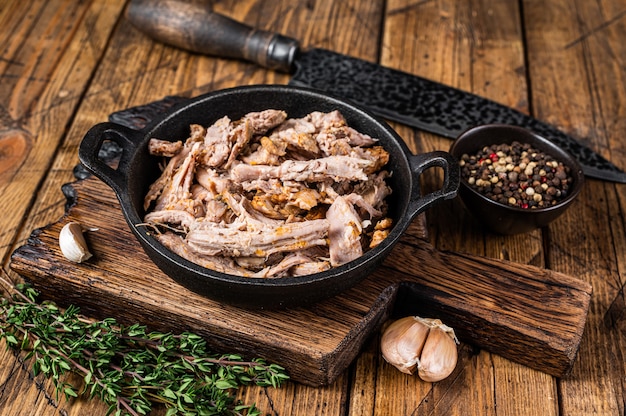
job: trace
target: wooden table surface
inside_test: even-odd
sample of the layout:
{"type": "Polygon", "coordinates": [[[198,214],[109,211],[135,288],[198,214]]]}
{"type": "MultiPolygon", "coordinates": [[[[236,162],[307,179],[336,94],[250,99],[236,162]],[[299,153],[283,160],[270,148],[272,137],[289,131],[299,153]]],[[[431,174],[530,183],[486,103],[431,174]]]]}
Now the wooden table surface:
{"type": "MultiPolygon", "coordinates": [[[[476,0],[388,1],[276,0],[226,0],[212,2],[215,10],[256,27],[275,31],[299,39],[303,46],[322,47],[403,70],[493,99],[553,124],[576,137],[623,169],[626,163],[626,0],[476,0]]],[[[594,287],[585,330],[571,375],[560,379],[462,343],[458,367],[451,378],[433,384],[399,373],[380,358],[377,336],[369,341],[352,364],[332,385],[316,388],[290,382],[280,389],[250,387],[241,391],[241,398],[271,415],[626,415],[626,185],[588,179],[580,196],[566,214],[547,227],[524,234],[505,237],[487,233],[456,199],[426,213],[429,241],[439,249],[476,254],[554,270],[586,281],[594,287]]],[[[19,280],[9,269],[11,252],[25,243],[33,230],[59,220],[65,212],[65,199],[60,186],[74,180],[78,144],[89,127],[106,119],[111,112],[175,95],[193,96],[232,86],[267,83],[286,84],[290,77],[245,63],[192,54],[156,43],[130,25],[123,16],[126,0],[3,0],[0,6],[0,250],[3,269],[19,280]]],[[[51,383],[31,374],[30,363],[4,346],[0,344],[0,415],[105,415],[106,407],[97,401],[56,399],[51,383]]],[[[391,122],[414,153],[448,149],[451,141],[391,122]]],[[[432,175],[423,186],[436,186],[437,175],[432,175]]]]}

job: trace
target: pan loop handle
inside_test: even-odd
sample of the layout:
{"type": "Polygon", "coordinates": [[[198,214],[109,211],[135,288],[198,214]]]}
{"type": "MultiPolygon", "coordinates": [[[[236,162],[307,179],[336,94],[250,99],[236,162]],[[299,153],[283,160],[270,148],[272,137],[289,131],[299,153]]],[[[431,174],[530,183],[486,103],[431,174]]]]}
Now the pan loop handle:
{"type": "Polygon", "coordinates": [[[127,180],[130,170],[130,159],[137,148],[140,135],[137,131],[115,123],[106,122],[94,125],[86,134],[79,147],[79,157],[80,161],[87,169],[113,189],[120,198],[127,193],[127,180]],[[112,141],[119,145],[122,151],[118,164],[116,168],[112,167],[99,157],[99,153],[103,145],[107,141],[112,141]]]}
{"type": "Polygon", "coordinates": [[[409,159],[413,176],[413,182],[408,212],[411,219],[438,202],[455,198],[457,194],[460,182],[460,170],[458,162],[451,154],[443,151],[435,151],[416,155],[410,155],[409,159]],[[421,191],[419,183],[419,176],[426,170],[434,167],[439,167],[443,169],[444,175],[444,180],[441,188],[425,195],[421,195],[421,191]]]}

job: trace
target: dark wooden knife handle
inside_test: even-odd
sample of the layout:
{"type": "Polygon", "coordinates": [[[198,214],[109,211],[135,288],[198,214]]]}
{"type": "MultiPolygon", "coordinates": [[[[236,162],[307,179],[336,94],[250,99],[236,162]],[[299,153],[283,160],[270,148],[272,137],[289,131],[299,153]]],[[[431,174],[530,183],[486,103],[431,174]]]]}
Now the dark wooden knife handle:
{"type": "Polygon", "coordinates": [[[290,72],[298,49],[298,43],[295,39],[289,38],[273,32],[258,30],[212,11],[208,1],[158,0],[132,0],[126,12],[126,18],[137,28],[160,42],[194,52],[220,57],[247,60],[267,68],[290,72]]]}

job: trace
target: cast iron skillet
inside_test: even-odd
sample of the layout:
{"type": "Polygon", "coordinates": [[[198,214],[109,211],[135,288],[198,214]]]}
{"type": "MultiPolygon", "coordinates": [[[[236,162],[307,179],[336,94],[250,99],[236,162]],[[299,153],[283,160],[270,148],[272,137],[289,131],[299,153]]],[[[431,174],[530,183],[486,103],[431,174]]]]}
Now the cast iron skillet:
{"type": "Polygon", "coordinates": [[[187,288],[212,299],[242,307],[261,308],[279,308],[305,305],[333,296],[355,285],[375,269],[388,254],[415,216],[440,201],[456,197],[459,184],[459,170],[457,162],[447,152],[437,151],[413,156],[402,139],[388,125],[357,106],[313,90],[294,86],[258,85],[227,89],[200,96],[173,108],[165,115],[138,131],[113,123],[99,123],[88,131],[79,148],[79,158],[84,166],[113,189],[120,203],[123,214],[130,228],[154,263],[169,276],[187,288]],[[189,134],[189,126],[194,123],[208,126],[226,114],[234,121],[249,112],[271,108],[285,110],[290,118],[302,117],[311,112],[340,110],[351,127],[378,139],[391,156],[387,168],[393,173],[389,183],[393,191],[389,201],[390,214],[395,224],[389,236],[378,246],[352,262],[323,272],[300,277],[269,279],[247,278],[220,273],[197,265],[178,256],[160,244],[149,232],[148,227],[137,225],[144,221],[143,199],[151,183],[159,176],[158,159],[149,155],[147,149],[149,139],[153,137],[169,140],[185,140],[189,134]],[[441,189],[426,195],[421,195],[418,179],[422,172],[430,167],[441,167],[444,172],[444,182],[441,189]],[[114,169],[98,158],[98,150],[107,139],[121,145],[122,153],[118,166],[114,169]]]}

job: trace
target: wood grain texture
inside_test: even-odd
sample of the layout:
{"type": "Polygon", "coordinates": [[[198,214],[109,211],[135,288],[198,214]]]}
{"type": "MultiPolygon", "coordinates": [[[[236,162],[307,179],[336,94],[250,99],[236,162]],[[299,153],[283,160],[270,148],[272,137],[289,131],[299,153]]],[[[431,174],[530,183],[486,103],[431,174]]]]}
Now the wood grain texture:
{"type": "MultiPolygon", "coordinates": [[[[404,69],[421,76],[476,93],[522,111],[528,111],[527,84],[525,74],[523,24],[517,2],[486,1],[455,1],[415,2],[396,0],[388,2],[382,62],[386,65],[404,69]]],[[[404,409],[404,414],[424,413],[429,414],[495,414],[558,415],[558,402],[544,393],[556,390],[556,384],[551,377],[484,351],[474,351],[457,376],[443,385],[422,386],[419,381],[395,377],[392,371],[378,371],[374,391],[385,389],[400,389],[411,407],[404,409]],[[529,406],[521,406],[517,403],[531,397],[529,406]],[[484,387],[476,389],[472,387],[478,384],[484,387]]],[[[518,236],[503,237],[486,234],[476,219],[468,213],[461,202],[457,200],[427,214],[431,242],[439,249],[469,253],[544,267],[540,230],[518,236]]],[[[416,151],[426,151],[449,148],[451,142],[429,134],[409,132],[406,136],[416,151]]],[[[397,405],[392,397],[376,395],[376,414],[382,414],[397,405]]],[[[440,177],[424,184],[430,188],[436,187],[440,177]]]]}
{"type": "Polygon", "coordinates": [[[533,267],[489,259],[438,251],[422,240],[424,233],[411,236],[413,244],[402,242],[396,246],[382,268],[346,293],[308,307],[280,310],[241,309],[206,299],[189,291],[161,272],[146,256],[125,222],[113,191],[98,179],[92,177],[71,185],[67,193],[75,200],[67,214],[61,221],[34,232],[28,243],[13,252],[11,268],[27,278],[42,295],[63,305],[75,304],[91,315],[102,317],[111,316],[126,324],[145,322],[149,327],[164,331],[192,331],[208,339],[209,345],[218,351],[236,351],[249,357],[260,356],[284,366],[294,381],[315,386],[330,384],[350,365],[364,344],[392,314],[415,315],[434,314],[446,322],[454,322],[459,339],[558,377],[567,375],[573,364],[584,327],[591,290],[588,284],[568,276],[533,267]],[[58,232],[70,220],[98,230],[86,235],[95,259],[74,265],[63,257],[58,246],[58,232]]]}
{"type": "MultiPolygon", "coordinates": [[[[13,238],[30,206],[24,201],[30,201],[42,179],[47,175],[66,132],[65,128],[73,116],[82,93],[105,47],[108,27],[113,25],[120,11],[121,2],[91,3],[68,2],[45,2],[10,2],[2,8],[3,29],[0,42],[3,46],[0,64],[0,94],[2,98],[0,114],[0,130],[2,134],[2,154],[12,159],[1,162],[7,170],[0,181],[0,192],[4,195],[3,208],[6,214],[0,221],[4,232],[0,236],[0,249],[5,259],[13,238]],[[93,25],[102,29],[96,33],[89,26],[93,25]]],[[[66,182],[72,176],[65,176],[66,182]]]]}
{"type": "MultiPolygon", "coordinates": [[[[8,269],[7,262],[12,249],[23,241],[30,232],[23,229],[41,226],[63,213],[63,196],[59,197],[57,185],[49,200],[43,193],[38,202],[34,196],[44,190],[41,185],[49,175],[62,177],[61,183],[72,179],[71,167],[67,170],[51,169],[58,153],[62,153],[67,131],[91,78],[106,48],[108,38],[121,11],[124,1],[96,1],[82,2],[56,1],[4,1],[0,7],[0,100],[0,191],[2,197],[0,223],[0,256],[3,260],[3,268],[8,269]]],[[[0,346],[0,360],[3,364],[0,374],[0,413],[15,415],[67,415],[67,402],[56,398],[48,381],[33,378],[28,365],[7,349],[3,340],[0,346]]],[[[75,408],[84,414],[106,413],[96,401],[84,406],[78,401],[75,408]]],[[[72,166],[76,164],[76,155],[70,153],[69,157],[74,159],[72,166]]]]}
{"type": "MultiPolygon", "coordinates": [[[[623,40],[626,27],[626,5],[623,1],[611,2],[558,1],[546,5],[529,1],[525,8],[529,48],[529,75],[534,91],[532,105],[538,115],[554,121],[566,131],[584,139],[591,147],[607,157],[621,161],[621,167],[625,167],[626,143],[622,138],[626,127],[626,74],[624,70],[626,46],[623,40]]],[[[589,331],[583,339],[578,365],[574,367],[572,377],[559,382],[563,412],[567,414],[624,414],[626,410],[626,393],[624,389],[624,375],[626,371],[626,338],[618,320],[607,318],[624,297],[626,254],[625,217],[623,209],[626,193],[624,187],[592,180],[581,197],[581,201],[551,232],[547,259],[551,268],[575,275],[592,284],[594,291],[588,321],[589,331]],[[581,226],[581,220],[594,226],[590,228],[581,226]]]]}
{"type": "MultiPolygon", "coordinates": [[[[489,0],[378,1],[282,0],[229,0],[212,2],[216,11],[261,28],[298,38],[304,46],[323,47],[401,69],[487,96],[560,126],[618,165],[626,168],[623,134],[626,107],[624,51],[626,0],[524,0],[517,2],[489,0]]],[[[589,180],[576,206],[548,228],[519,236],[501,237],[486,233],[457,200],[427,214],[429,240],[438,250],[462,252],[554,270],[587,282],[593,287],[587,323],[571,376],[559,379],[466,343],[461,347],[459,368],[446,382],[431,384],[399,373],[380,358],[376,334],[367,340],[356,361],[331,384],[320,389],[293,382],[281,389],[247,388],[239,393],[247,402],[256,401],[264,412],[274,415],[392,415],[417,414],[442,415],[624,415],[626,344],[624,296],[626,262],[625,187],[589,180]]],[[[0,105],[8,117],[1,118],[0,132],[25,134],[31,150],[17,168],[0,174],[1,208],[0,252],[5,269],[13,249],[26,243],[33,229],[57,221],[64,213],[65,199],[58,189],[72,178],[77,145],[86,130],[112,112],[172,95],[193,96],[220,88],[257,83],[287,83],[289,76],[238,62],[189,54],[154,42],[126,23],[121,16],[126,1],[10,0],[0,5],[0,105]]],[[[23,363],[0,343],[0,413],[15,415],[104,415],[107,409],[93,400],[56,401],[49,382],[34,380],[23,363]]],[[[451,141],[393,124],[414,152],[448,149],[451,141]]],[[[436,187],[440,178],[435,174],[423,186],[436,187]]],[[[414,246],[411,234],[404,241],[414,246]]]]}

